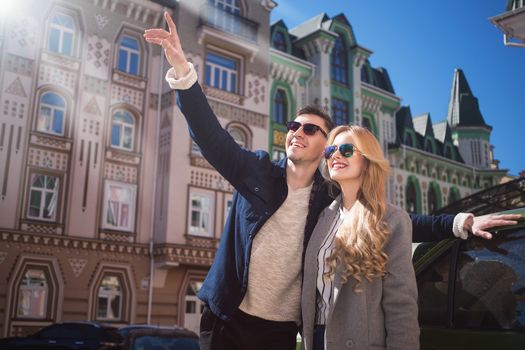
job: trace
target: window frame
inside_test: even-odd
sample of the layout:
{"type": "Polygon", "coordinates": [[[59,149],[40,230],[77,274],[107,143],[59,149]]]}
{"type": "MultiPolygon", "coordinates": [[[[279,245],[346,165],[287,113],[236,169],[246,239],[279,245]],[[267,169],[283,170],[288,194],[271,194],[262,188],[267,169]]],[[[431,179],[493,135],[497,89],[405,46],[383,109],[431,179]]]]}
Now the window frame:
{"type": "MultiPolygon", "coordinates": [[[[211,191],[193,187],[189,188],[187,207],[187,235],[194,236],[206,238],[215,238],[215,193],[211,191]],[[199,215],[199,226],[193,226],[193,211],[194,213],[193,200],[197,197],[207,199],[209,206],[208,210],[204,212],[208,214],[208,222],[209,228],[206,230],[202,230],[203,220],[203,216],[199,215]]],[[[202,214],[203,212],[202,210],[198,210],[199,214],[202,214]]],[[[200,208],[195,208],[196,210],[200,208]]]]}
{"type": "MultiPolygon", "coordinates": [[[[59,217],[60,209],[61,191],[61,187],[62,177],[56,174],[45,172],[34,171],[30,171],[28,178],[28,184],[26,217],[31,220],[35,220],[49,222],[57,222],[59,217]],[[48,218],[44,218],[42,205],[43,203],[45,207],[46,194],[48,193],[55,194],[55,209],[52,217],[48,218]],[[37,176],[52,177],[56,179],[55,188],[52,190],[47,189],[46,187],[34,187],[34,180],[37,176]],[[39,212],[38,216],[32,215],[30,212],[32,207],[31,204],[31,198],[33,191],[38,191],[41,193],[40,197],[40,201],[39,212]]],[[[46,181],[44,186],[48,183],[46,181]]]]}
{"type": "Polygon", "coordinates": [[[232,94],[241,95],[243,63],[242,56],[213,47],[208,47],[205,53],[204,60],[204,84],[208,87],[226,92],[232,94]],[[235,65],[235,68],[231,68],[214,63],[209,61],[209,55],[214,55],[221,59],[227,60],[231,62],[235,65]],[[227,73],[226,82],[226,88],[222,88],[223,84],[224,73],[227,73]],[[233,91],[231,91],[231,80],[232,74],[235,78],[233,91]],[[215,77],[217,70],[219,74],[218,78],[215,77]]]}
{"type": "MultiPolygon", "coordinates": [[[[124,287],[121,274],[108,272],[105,272],[102,276],[98,285],[96,289],[97,293],[96,298],[95,312],[95,316],[96,320],[99,320],[109,322],[121,321],[123,319],[124,309],[124,287]],[[102,285],[106,279],[112,277],[116,278],[118,282],[120,290],[116,293],[106,293],[109,295],[103,295],[103,297],[119,296],[118,305],[118,315],[115,315],[115,317],[103,317],[99,316],[100,303],[101,295],[101,291],[102,285]]],[[[106,311],[108,316],[108,313],[112,313],[111,299],[107,298],[106,311]]]]}
{"type": "Polygon", "coordinates": [[[58,10],[53,11],[47,19],[46,49],[51,52],[62,55],[71,57],[75,57],[76,53],[77,39],[77,22],[72,14],[68,14],[69,11],[65,11],[61,9],[56,9],[58,10]],[[52,22],[57,16],[61,16],[69,18],[71,20],[73,27],[69,27],[52,22]],[[65,52],[64,47],[64,38],[65,34],[71,35],[71,39],[70,48],[69,52],[65,52]],[[55,33],[58,32],[58,39],[57,46],[56,50],[52,48],[52,33],[55,33]]]}
{"type": "Polygon", "coordinates": [[[135,36],[128,33],[124,33],[119,36],[117,43],[118,43],[117,48],[118,47],[117,53],[116,68],[121,72],[132,75],[136,76],[140,76],[142,71],[141,69],[142,59],[142,49],[140,40],[135,36]],[[126,39],[130,39],[136,42],[137,47],[136,49],[125,46],[122,42],[126,39]],[[132,63],[131,61],[133,55],[136,55],[136,72],[132,72],[130,67],[132,63]],[[122,70],[121,63],[121,56],[123,53],[126,54],[126,66],[122,70]]]}
{"type": "Polygon", "coordinates": [[[135,143],[138,119],[135,114],[128,110],[123,108],[119,108],[114,110],[112,114],[111,121],[110,133],[109,137],[110,147],[121,150],[130,152],[134,152],[136,141],[135,143]],[[130,116],[134,123],[130,124],[123,121],[115,120],[115,116],[120,112],[124,113],[130,116]],[[126,129],[130,129],[131,141],[131,146],[128,148],[123,145],[124,141],[125,131],[126,129]],[[113,143],[114,129],[115,125],[120,128],[119,135],[119,140],[118,145],[113,143]]]}
{"type": "Polygon", "coordinates": [[[68,103],[66,97],[56,91],[52,90],[48,90],[43,92],[39,95],[35,131],[56,136],[60,136],[64,137],[66,134],[66,122],[68,110],[68,103]],[[43,101],[46,95],[53,95],[60,99],[63,103],[63,106],[51,104],[43,101]],[[44,115],[41,111],[45,108],[50,109],[50,114],[46,117],[49,118],[49,128],[40,127],[42,119],[44,115]],[[57,112],[62,112],[62,120],[60,129],[60,132],[54,132],[53,127],[57,112]]]}
{"type": "Polygon", "coordinates": [[[30,319],[35,320],[42,319],[46,319],[48,315],[49,298],[51,297],[52,291],[51,281],[49,281],[50,277],[47,272],[45,268],[40,266],[27,266],[24,270],[20,281],[17,286],[17,296],[15,312],[15,317],[19,319],[30,319]],[[21,299],[23,290],[28,290],[32,293],[34,290],[33,286],[27,286],[27,289],[23,284],[26,275],[31,271],[39,271],[43,274],[44,278],[44,282],[46,283],[44,291],[43,304],[42,308],[44,314],[35,316],[31,315],[24,314],[20,314],[21,299]]]}
{"type": "Polygon", "coordinates": [[[333,120],[336,125],[345,125],[349,124],[350,118],[350,105],[348,101],[334,97],[332,97],[331,102],[331,106],[332,116],[333,120]],[[340,113],[344,114],[342,122],[340,124],[340,116],[336,113],[340,113]],[[344,108],[340,108],[340,107],[344,106],[344,108]]]}
{"type": "Polygon", "coordinates": [[[335,39],[331,54],[330,55],[330,74],[331,80],[337,83],[345,86],[349,86],[349,69],[347,47],[346,43],[341,33],[337,33],[338,35],[335,39]]]}
{"type": "MultiPolygon", "coordinates": [[[[105,180],[104,185],[103,203],[101,221],[102,219],[102,228],[123,232],[133,233],[135,228],[136,212],[136,199],[137,185],[113,180],[105,180]],[[120,189],[129,190],[129,201],[127,217],[128,217],[128,225],[113,225],[107,222],[109,206],[109,198],[111,186],[120,187],[120,189]]],[[[121,220],[122,210],[121,206],[119,204],[117,219],[116,217],[117,223],[121,220]]]]}

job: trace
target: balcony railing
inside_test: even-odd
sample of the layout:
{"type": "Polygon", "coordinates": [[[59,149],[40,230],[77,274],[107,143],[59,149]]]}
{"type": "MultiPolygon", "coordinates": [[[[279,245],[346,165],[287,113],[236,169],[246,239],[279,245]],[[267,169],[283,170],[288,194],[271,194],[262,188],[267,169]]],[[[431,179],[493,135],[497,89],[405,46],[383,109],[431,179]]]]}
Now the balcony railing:
{"type": "Polygon", "coordinates": [[[258,23],[241,16],[224,10],[209,4],[207,4],[201,7],[201,24],[204,24],[216,29],[245,38],[253,42],[257,42],[258,23]]]}

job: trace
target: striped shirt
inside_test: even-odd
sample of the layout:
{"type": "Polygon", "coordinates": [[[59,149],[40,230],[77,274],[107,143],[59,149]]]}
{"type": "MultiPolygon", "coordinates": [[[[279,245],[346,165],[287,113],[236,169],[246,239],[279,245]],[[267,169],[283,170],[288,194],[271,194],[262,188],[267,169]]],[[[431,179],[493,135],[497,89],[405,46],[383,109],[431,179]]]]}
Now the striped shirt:
{"type": "Polygon", "coordinates": [[[326,263],[326,259],[331,255],[335,247],[335,236],[344,219],[344,214],[343,209],[340,209],[330,228],[329,232],[323,241],[319,250],[318,257],[317,289],[316,298],[316,302],[317,304],[315,325],[325,325],[330,307],[333,301],[334,289],[334,280],[329,276],[324,275],[329,269],[326,263]]]}

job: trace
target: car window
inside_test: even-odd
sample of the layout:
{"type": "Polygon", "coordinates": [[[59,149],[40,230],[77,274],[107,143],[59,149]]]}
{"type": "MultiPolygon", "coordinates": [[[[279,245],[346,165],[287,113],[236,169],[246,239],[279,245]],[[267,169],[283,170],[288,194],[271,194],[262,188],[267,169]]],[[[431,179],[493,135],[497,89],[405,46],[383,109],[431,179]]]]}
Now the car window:
{"type": "Polygon", "coordinates": [[[41,330],[38,334],[40,337],[53,339],[54,338],[61,338],[63,333],[63,328],[59,325],[51,325],[41,330]]]}
{"type": "Polygon", "coordinates": [[[198,340],[193,338],[175,338],[171,337],[151,336],[142,336],[136,338],[133,344],[132,350],[199,350],[198,340]]]}
{"type": "Polygon", "coordinates": [[[473,239],[462,242],[458,256],[454,305],[454,324],[460,327],[482,329],[525,329],[525,229],[506,232],[490,241],[473,239]]]}
{"type": "Polygon", "coordinates": [[[419,319],[420,323],[426,325],[445,325],[447,322],[447,302],[449,283],[449,276],[451,251],[450,249],[436,260],[417,276],[417,281],[418,287],[419,319]]]}

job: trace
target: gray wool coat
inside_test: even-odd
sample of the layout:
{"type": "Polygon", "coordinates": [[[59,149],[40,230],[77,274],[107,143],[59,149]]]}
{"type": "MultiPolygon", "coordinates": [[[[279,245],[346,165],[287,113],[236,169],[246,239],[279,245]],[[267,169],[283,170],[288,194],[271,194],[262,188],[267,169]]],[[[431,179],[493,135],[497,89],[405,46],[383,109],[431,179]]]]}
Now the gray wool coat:
{"type": "MultiPolygon", "coordinates": [[[[406,350],[419,349],[419,334],[416,279],[411,259],[412,249],[412,227],[410,218],[404,209],[388,204],[386,219],[391,233],[385,245],[385,251],[388,256],[387,275],[383,278],[377,278],[369,282],[365,279],[361,282],[360,288],[364,291],[357,293],[353,291],[355,280],[351,278],[344,285],[336,272],[334,283],[334,301],[329,310],[325,334],[325,350],[358,349],[399,349],[406,350]]],[[[317,258],[319,249],[340,207],[341,195],[321,213],[306,250],[301,304],[302,310],[303,341],[302,349],[313,350],[313,336],[316,308],[316,281],[318,270],[317,258]]]]}

